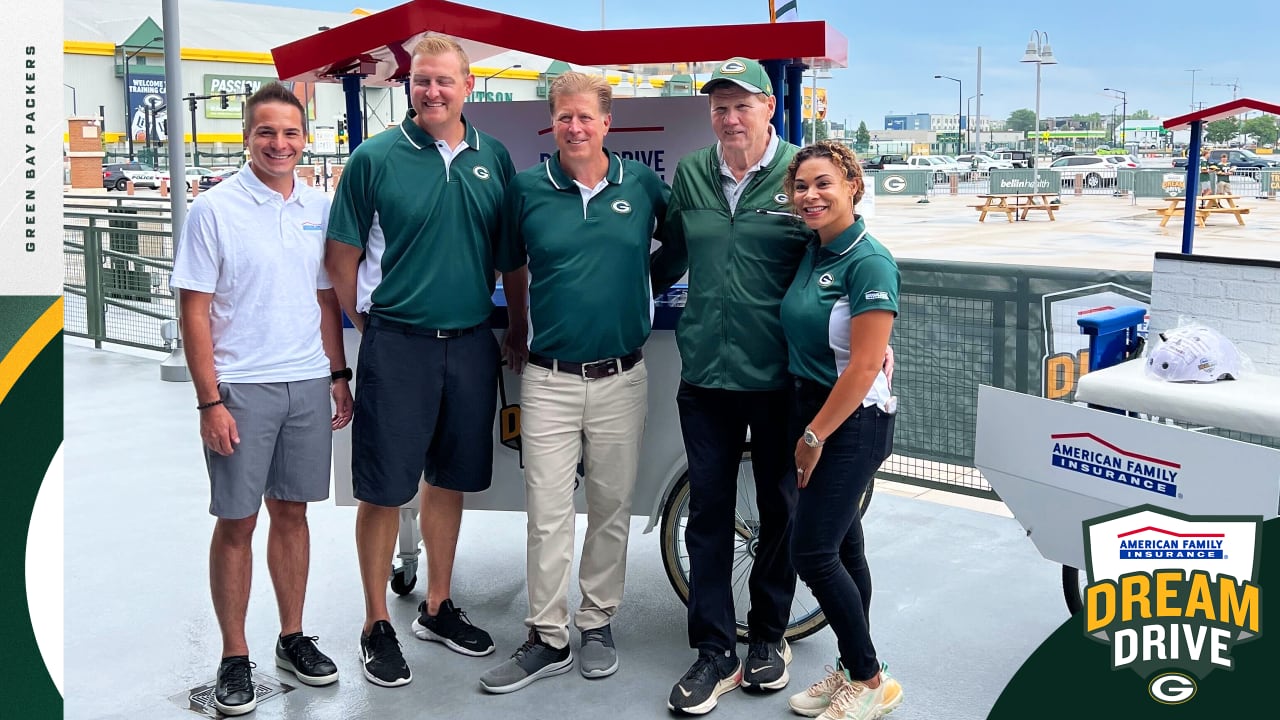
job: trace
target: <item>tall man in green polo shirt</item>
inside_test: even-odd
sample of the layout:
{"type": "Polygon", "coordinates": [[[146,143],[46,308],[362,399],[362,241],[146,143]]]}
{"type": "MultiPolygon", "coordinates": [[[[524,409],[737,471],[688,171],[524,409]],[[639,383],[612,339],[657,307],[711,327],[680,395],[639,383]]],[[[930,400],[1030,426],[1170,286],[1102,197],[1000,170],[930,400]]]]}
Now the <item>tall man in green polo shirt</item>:
{"type": "Polygon", "coordinates": [[[611,122],[612,89],[601,77],[568,71],[550,86],[551,121],[558,151],[545,162],[520,173],[506,190],[502,226],[508,237],[498,268],[509,270],[529,263],[532,343],[521,386],[521,427],[528,520],[527,571],[530,638],[510,659],[482,675],[481,688],[498,694],[517,690],[538,679],[571,669],[568,591],[573,556],[575,467],[583,457],[588,518],[579,575],[582,600],[574,620],[581,633],[579,671],[588,679],[613,675],[619,665],[610,624],[622,601],[632,497],[643,436],[647,402],[647,372],[640,352],[651,331],[652,306],[649,270],[651,238],[660,237],[670,191],[649,167],[605,151],[603,144],[611,122]]]}
{"type": "Polygon", "coordinates": [[[667,223],[668,242],[654,260],[655,288],[667,288],[688,268],[689,295],[676,332],[682,360],[682,379],[677,398],[688,463],[691,508],[684,538],[690,555],[689,639],[699,658],[672,689],[668,704],[673,711],[702,715],[716,707],[717,697],[741,684],[772,691],[786,686],[790,651],[784,639],[796,580],[789,549],[797,489],[791,457],[794,439],[789,437],[787,351],[778,310],[812,233],[792,217],[782,186],[787,166],[798,149],[777,136],[769,122],[776,102],[768,75],[756,61],[735,57],[721,64],[701,91],[709,95],[710,119],[718,142],[684,157],[676,168],[667,223]],[[749,428],[760,525],[758,546],[750,578],[749,649],[745,671],[736,654],[736,629],[731,575],[738,467],[749,428]]]}
{"type": "MultiPolygon", "coordinates": [[[[349,159],[333,203],[325,265],[344,310],[362,333],[352,435],[352,476],[357,501],[356,539],[366,610],[360,650],[366,679],[382,687],[405,685],[412,677],[386,610],[386,580],[398,529],[398,508],[413,498],[425,470],[420,519],[428,565],[426,597],[411,628],[420,639],[438,641],[462,655],[486,655],[495,649],[489,634],[474,626],[450,599],[450,582],[465,493],[485,490],[490,483],[499,350],[488,323],[495,280],[494,257],[501,234],[499,212],[505,187],[515,174],[507,149],[465,121],[462,103],[475,85],[464,50],[450,38],[429,35],[416,46],[411,61],[411,106],[405,122],[362,143],[349,159]]],[[[504,274],[510,320],[507,343],[510,362],[520,364],[526,343],[526,277],[521,271],[504,274]]]]}

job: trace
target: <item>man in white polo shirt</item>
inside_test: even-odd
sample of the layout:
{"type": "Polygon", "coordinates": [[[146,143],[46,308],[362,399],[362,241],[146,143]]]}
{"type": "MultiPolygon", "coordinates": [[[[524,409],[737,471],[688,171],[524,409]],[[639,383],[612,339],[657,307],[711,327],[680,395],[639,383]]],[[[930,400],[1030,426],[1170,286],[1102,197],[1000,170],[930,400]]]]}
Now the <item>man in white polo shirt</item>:
{"type": "Polygon", "coordinates": [[[250,167],[193,201],[177,247],[171,286],[180,290],[185,353],[196,391],[201,436],[211,487],[210,512],[217,518],[210,550],[210,585],[222,637],[222,656],[214,695],[216,709],[227,715],[245,715],[257,706],[244,627],[252,572],[252,537],[264,495],[270,518],[268,563],[279,608],[282,629],[275,648],[276,664],[309,685],[327,685],[337,680],[337,667],[302,630],[303,605],[309,566],[309,533],[305,503],[328,498],[331,433],[351,421],[352,400],[342,344],[339,303],[322,266],[329,204],[328,197],[298,181],[294,172],[306,141],[304,108],[292,92],[273,82],[252,95],[245,105],[245,142],[251,158],[250,167]]]}

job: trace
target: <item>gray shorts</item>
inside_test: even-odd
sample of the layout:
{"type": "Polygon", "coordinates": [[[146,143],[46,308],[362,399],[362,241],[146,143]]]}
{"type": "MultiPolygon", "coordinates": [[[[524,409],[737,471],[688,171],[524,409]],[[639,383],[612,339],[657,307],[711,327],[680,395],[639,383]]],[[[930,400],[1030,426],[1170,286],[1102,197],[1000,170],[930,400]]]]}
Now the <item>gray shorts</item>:
{"type": "Polygon", "coordinates": [[[224,456],[205,448],[205,456],[211,483],[210,514],[225,519],[243,519],[259,511],[263,497],[287,501],[308,502],[323,500],[329,496],[331,469],[331,423],[330,382],[327,377],[310,380],[275,383],[219,383],[220,395],[236,423],[240,441],[230,456],[224,456]]]}

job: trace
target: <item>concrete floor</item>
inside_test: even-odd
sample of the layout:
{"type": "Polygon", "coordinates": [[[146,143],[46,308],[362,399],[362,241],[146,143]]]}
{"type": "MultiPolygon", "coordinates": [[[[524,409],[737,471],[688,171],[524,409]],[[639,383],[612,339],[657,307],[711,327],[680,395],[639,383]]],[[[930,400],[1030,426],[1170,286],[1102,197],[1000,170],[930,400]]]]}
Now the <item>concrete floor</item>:
{"type": "MultiPolygon", "coordinates": [[[[219,654],[218,634],[207,590],[207,546],[212,526],[191,385],[160,382],[159,355],[97,350],[72,338],[66,342],[65,718],[193,718],[169,698],[213,678],[219,654]]],[[[391,601],[393,619],[416,679],[398,690],[377,688],[363,680],[356,656],[362,608],[353,541],[354,508],[315,504],[310,513],[313,545],[306,628],[339,665],[341,681],[327,688],[300,688],[262,703],[252,717],[320,720],[345,718],[663,718],[667,693],[694,658],[686,643],[684,608],[665,579],[655,534],[641,535],[642,519],[634,519],[626,602],[614,625],[622,669],[609,680],[587,681],[576,672],[540,681],[510,696],[487,696],[477,688],[479,674],[511,653],[524,638],[524,517],[521,513],[468,512],[460,543],[453,596],[475,622],[493,633],[499,651],[487,658],[468,658],[414,638],[408,628],[422,593],[391,601]]],[[[866,525],[876,589],[872,620],[878,649],[904,686],[907,699],[895,719],[969,720],[984,717],[1021,662],[1068,617],[1059,590],[1059,568],[1040,557],[1013,518],[929,501],[910,488],[884,486],[873,501],[866,525]]],[[[795,645],[789,691],[763,697],[734,692],[724,697],[712,717],[788,717],[785,696],[819,678],[836,655],[834,635],[825,630],[795,645]]],[[[277,674],[271,655],[278,623],[265,565],[265,528],[258,528],[257,574],[249,611],[250,643],[259,673],[297,686],[288,674],[277,674]]]]}

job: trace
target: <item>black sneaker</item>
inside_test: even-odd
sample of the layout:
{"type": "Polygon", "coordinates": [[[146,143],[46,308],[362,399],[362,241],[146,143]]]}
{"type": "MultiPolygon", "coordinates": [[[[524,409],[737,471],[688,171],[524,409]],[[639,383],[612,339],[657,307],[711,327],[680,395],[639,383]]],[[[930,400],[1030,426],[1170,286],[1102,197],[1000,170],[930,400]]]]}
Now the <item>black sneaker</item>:
{"type": "Polygon", "coordinates": [[[364,676],[373,684],[385,687],[394,687],[408,684],[412,679],[412,674],[404,659],[401,648],[391,623],[379,619],[372,627],[368,633],[361,636],[361,657],[364,676]]]}
{"type": "Polygon", "coordinates": [[[742,680],[742,665],[738,657],[708,650],[700,650],[698,659],[672,689],[668,703],[669,709],[676,712],[698,715],[707,713],[715,708],[719,696],[739,686],[742,680]]]}
{"type": "Polygon", "coordinates": [[[489,634],[471,623],[463,611],[455,607],[450,599],[446,599],[440,604],[437,615],[432,616],[427,613],[427,606],[425,601],[419,604],[419,616],[412,624],[412,630],[417,637],[423,640],[441,642],[454,651],[465,655],[480,657],[494,652],[495,646],[489,634]]]}
{"type": "Polygon", "coordinates": [[[541,678],[565,673],[572,667],[573,661],[572,653],[567,645],[561,649],[552,648],[541,639],[536,630],[530,630],[528,639],[508,660],[484,673],[479,681],[483,690],[493,693],[509,693],[520,689],[541,678]]]}
{"type": "Polygon", "coordinates": [[[788,684],[789,678],[787,667],[793,657],[785,638],[776,643],[752,639],[745,664],[742,687],[770,691],[780,690],[788,684]]]}
{"type": "Polygon", "coordinates": [[[255,709],[257,701],[255,687],[252,678],[252,669],[256,666],[245,656],[224,657],[218,669],[214,700],[215,708],[224,715],[233,716],[249,713],[255,709]]]}
{"type": "Polygon", "coordinates": [[[325,686],[338,680],[338,669],[331,659],[320,651],[316,645],[317,637],[304,635],[300,632],[279,638],[275,652],[277,666],[294,674],[302,683],[313,686],[325,686]]]}

